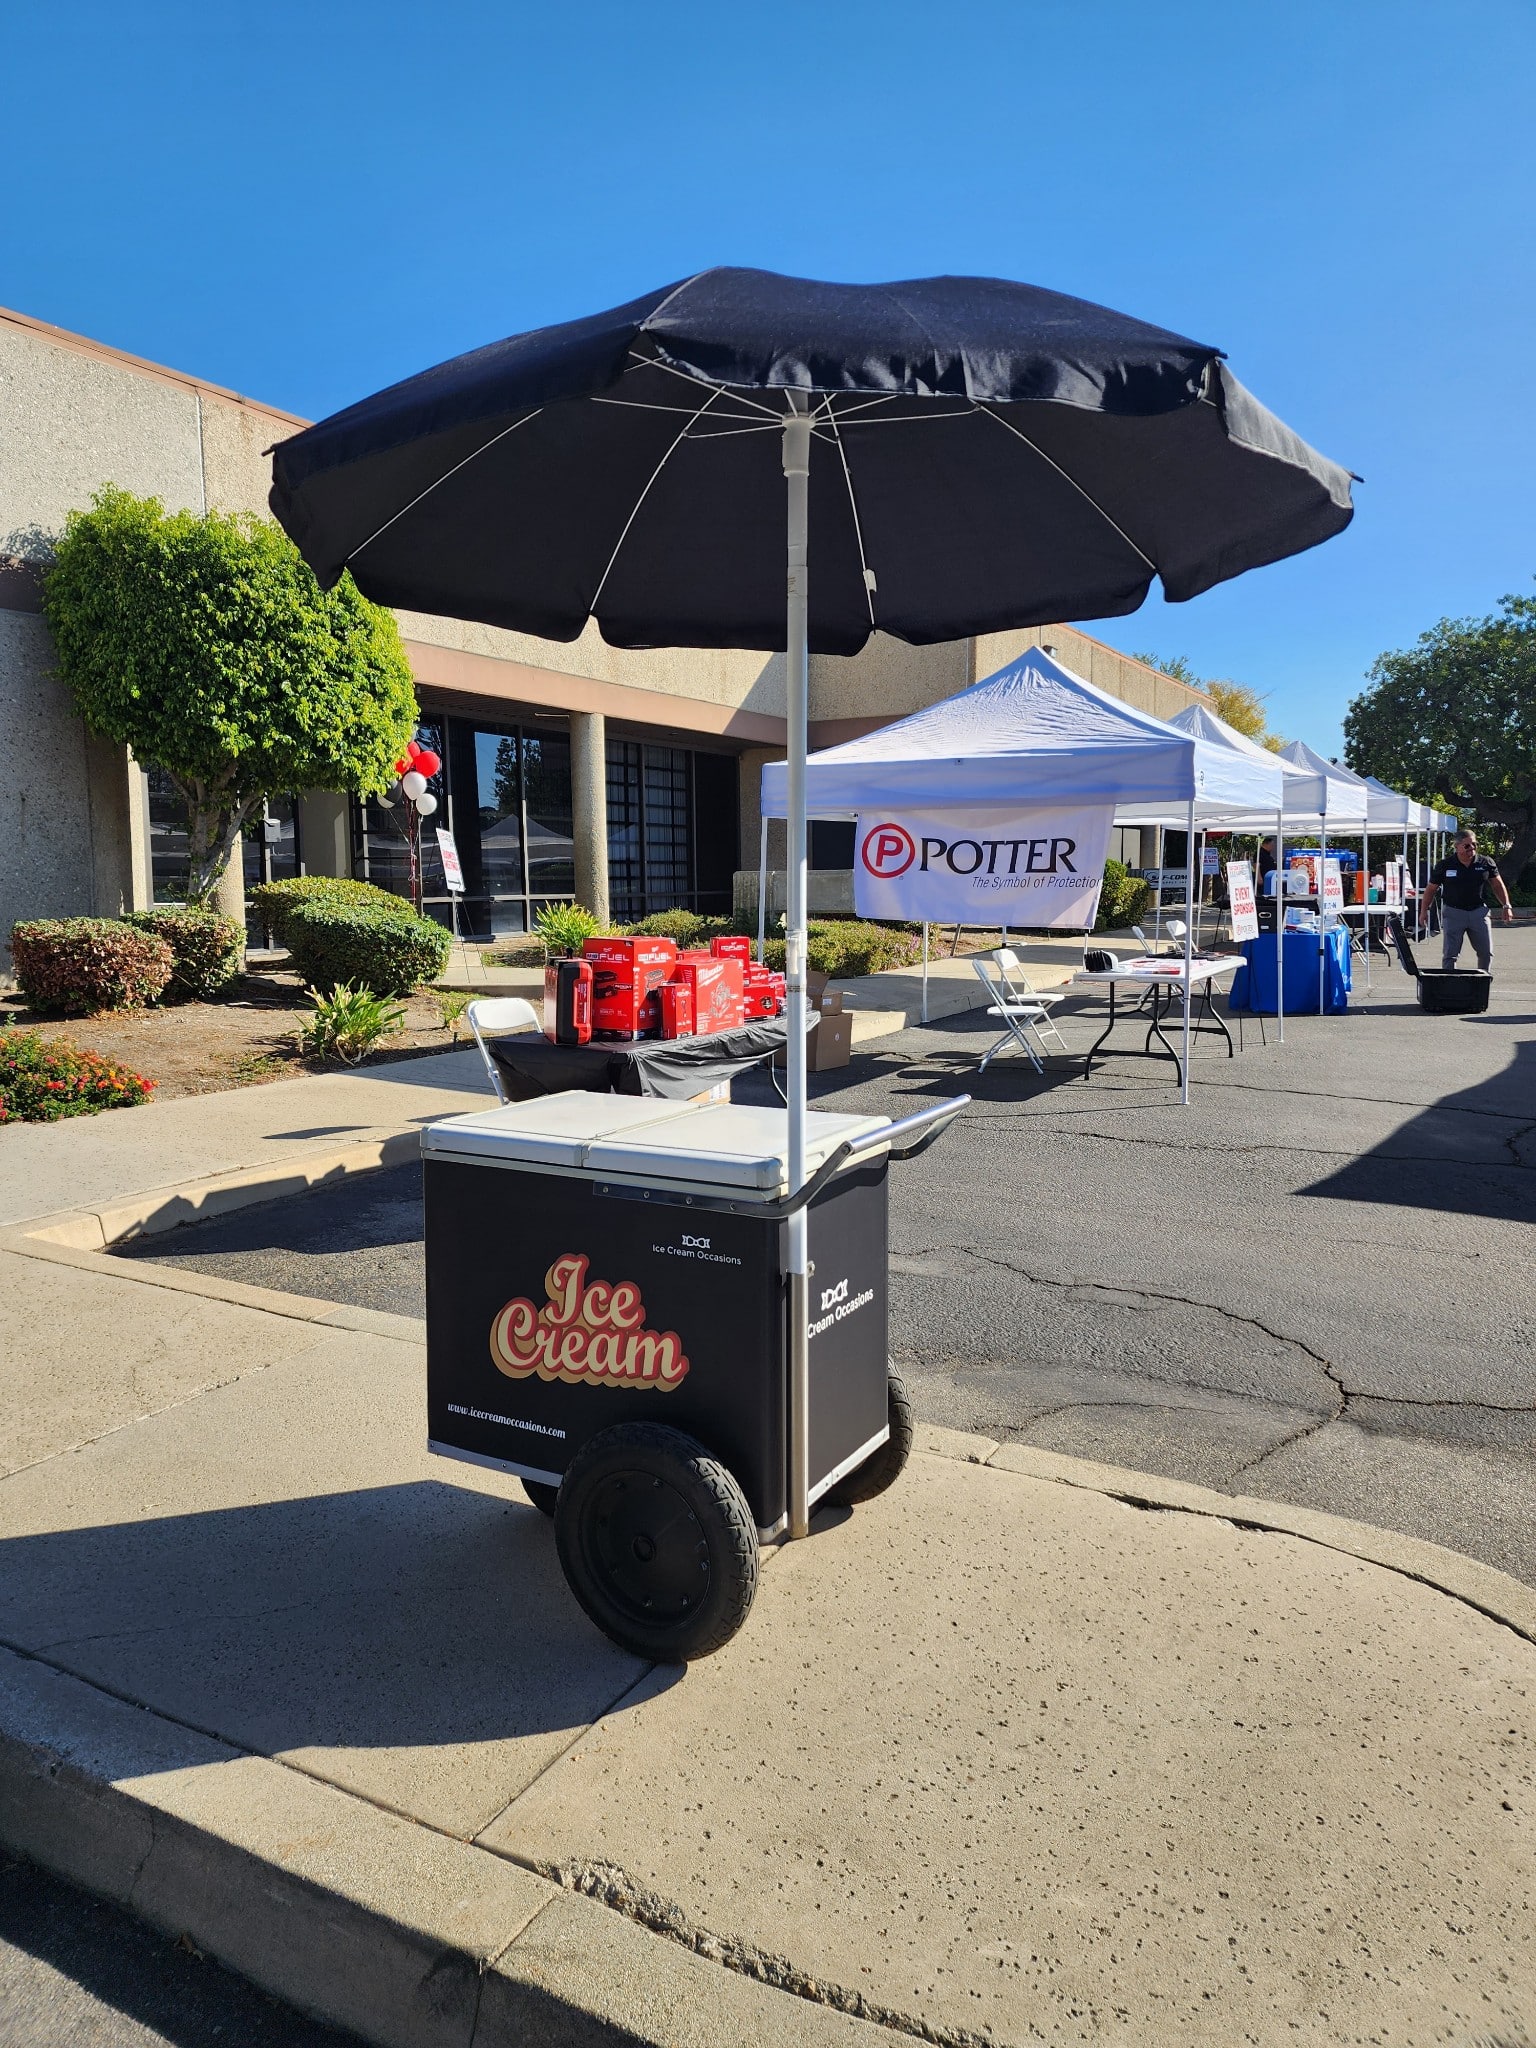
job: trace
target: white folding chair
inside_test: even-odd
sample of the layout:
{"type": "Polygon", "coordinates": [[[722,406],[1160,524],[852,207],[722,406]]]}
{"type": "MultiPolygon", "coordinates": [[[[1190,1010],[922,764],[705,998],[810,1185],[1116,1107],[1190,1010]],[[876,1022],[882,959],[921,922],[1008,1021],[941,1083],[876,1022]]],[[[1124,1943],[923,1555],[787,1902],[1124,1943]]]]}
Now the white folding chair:
{"type": "Polygon", "coordinates": [[[469,1004],[465,1014],[495,1094],[501,1103],[509,1101],[497,1065],[485,1041],[485,1034],[502,1035],[541,1029],[540,1018],[533,1005],[522,997],[479,998],[469,1004]]]}
{"type": "Polygon", "coordinates": [[[1002,968],[994,956],[975,956],[972,961],[973,968],[989,994],[997,999],[988,1006],[986,1014],[1001,1020],[1006,1029],[981,1060],[978,1072],[983,1072],[993,1057],[1011,1043],[1024,1052],[1037,1072],[1043,1072],[1042,1061],[1028,1034],[1047,1013],[1040,998],[1017,999],[1012,992],[1002,968]]]}
{"type": "Polygon", "coordinates": [[[1046,1043],[1047,1036],[1055,1040],[1055,1048],[1065,1053],[1070,1050],[1051,1016],[1051,1007],[1065,999],[1066,991],[1044,992],[1035,989],[1015,950],[1007,945],[995,950],[992,956],[998,966],[1010,1000],[1034,1013],[1027,1027],[1047,1051],[1052,1050],[1046,1043]]]}

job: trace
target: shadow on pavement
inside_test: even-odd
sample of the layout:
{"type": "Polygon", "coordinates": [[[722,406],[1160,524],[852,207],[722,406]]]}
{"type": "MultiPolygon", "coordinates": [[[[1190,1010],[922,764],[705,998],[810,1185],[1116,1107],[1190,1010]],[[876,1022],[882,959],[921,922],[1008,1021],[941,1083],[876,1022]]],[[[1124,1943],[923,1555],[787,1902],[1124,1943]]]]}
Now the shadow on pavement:
{"type": "MultiPolygon", "coordinates": [[[[1324,1178],[1296,1191],[1300,1194],[1400,1207],[1421,1207],[1520,1223],[1536,1223],[1536,1160],[1523,1153],[1520,1142],[1536,1131],[1536,1042],[1517,1042],[1510,1063],[1496,1075],[1448,1094],[1397,1129],[1388,1140],[1324,1178]],[[1468,1117],[1502,1123],[1508,1161],[1468,1160],[1464,1149],[1468,1117]]],[[[1456,1035],[1466,1026],[1523,1021],[1506,1016],[1436,1019],[1433,1026],[1447,1027],[1446,1062],[1456,1060],[1456,1035]]]]}
{"type": "Polygon", "coordinates": [[[466,1486],[420,1481],[14,1537],[0,1542],[0,1638],[87,1680],[265,1755],[312,1747],[347,1750],[477,1745],[574,1731],[605,1711],[647,1668],[604,1639],[580,1611],[562,1578],[549,1521],[528,1504],[466,1486]]]}
{"type": "Polygon", "coordinates": [[[233,2048],[348,2048],[360,2038],[293,2011],[196,1951],[117,1908],[17,1859],[0,1856],[0,2042],[70,2044],[76,2048],[208,2048],[227,2043],[233,2048]]]}

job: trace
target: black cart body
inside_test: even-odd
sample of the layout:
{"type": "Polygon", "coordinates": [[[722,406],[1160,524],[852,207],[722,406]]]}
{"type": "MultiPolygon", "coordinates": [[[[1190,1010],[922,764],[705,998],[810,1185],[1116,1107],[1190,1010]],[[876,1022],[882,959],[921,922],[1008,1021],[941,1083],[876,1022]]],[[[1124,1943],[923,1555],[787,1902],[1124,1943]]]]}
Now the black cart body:
{"type": "MultiPolygon", "coordinates": [[[[735,1474],[765,1540],[787,1525],[787,1224],[771,1210],[786,1192],[783,1113],[741,1106],[683,1107],[674,1102],[570,1093],[447,1119],[424,1132],[430,1450],[556,1485],[585,1441],[618,1421],[664,1421],[694,1437],[735,1474]]],[[[877,1450],[888,1433],[887,1157],[877,1149],[839,1171],[811,1203],[811,1494],[813,1501],[877,1450]]],[[[878,1131],[886,1119],[812,1113],[807,1136],[812,1170],[843,1141],[878,1131]]]]}

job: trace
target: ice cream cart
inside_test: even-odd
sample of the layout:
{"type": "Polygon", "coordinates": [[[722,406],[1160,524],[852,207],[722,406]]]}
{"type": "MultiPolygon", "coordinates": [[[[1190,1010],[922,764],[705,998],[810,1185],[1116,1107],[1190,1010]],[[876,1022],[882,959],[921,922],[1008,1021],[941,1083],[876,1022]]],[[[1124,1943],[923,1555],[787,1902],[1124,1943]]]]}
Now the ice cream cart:
{"type": "Polygon", "coordinates": [[[892,1483],[906,1462],[913,1432],[905,1393],[888,1357],[888,1167],[929,1147],[970,1098],[958,1097],[898,1121],[872,1115],[809,1113],[805,1184],[790,1193],[782,1111],[572,1092],[498,1106],[434,1123],[423,1132],[427,1280],[429,1449],[515,1474],[552,1521],[563,1570],[586,1614],[618,1644],[650,1659],[691,1659],[718,1649],[744,1622],[756,1587],[759,1545],[783,1535],[789,1521],[798,1428],[808,1501],[867,1499],[892,1483]],[[806,1210],[810,1238],[808,1402],[804,1418],[791,1413],[787,1229],[794,1211],[806,1210]]]}

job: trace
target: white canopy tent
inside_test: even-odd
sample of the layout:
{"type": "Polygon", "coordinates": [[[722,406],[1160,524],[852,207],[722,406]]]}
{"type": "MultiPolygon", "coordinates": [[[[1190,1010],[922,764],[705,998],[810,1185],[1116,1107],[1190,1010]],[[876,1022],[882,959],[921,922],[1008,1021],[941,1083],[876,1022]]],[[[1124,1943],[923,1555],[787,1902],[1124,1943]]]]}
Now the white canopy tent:
{"type": "MultiPolygon", "coordinates": [[[[1318,828],[1326,795],[1322,777],[1285,760],[1227,723],[1206,706],[1195,703],[1169,721],[1173,726],[1280,774],[1279,800],[1267,810],[1208,805],[1198,820],[1203,830],[1244,831],[1275,835],[1277,864],[1283,872],[1286,829],[1306,830],[1318,828]]],[[[1277,1024],[1280,1041],[1284,1040],[1284,980],[1283,905],[1277,896],[1276,927],[1277,1024]]],[[[1184,822],[1165,813],[1134,807],[1117,812],[1116,824],[1178,826],[1184,822]]],[[[1194,850],[1191,845],[1188,857],[1193,864],[1194,850]]]]}
{"type": "MultiPolygon", "coordinates": [[[[1173,815],[1192,839],[1202,815],[1255,812],[1273,818],[1281,806],[1285,771],[1276,758],[1256,748],[1256,759],[1195,732],[1182,730],[1097,689],[1037,647],[960,693],[867,735],[810,756],[805,769],[808,814],[819,819],[845,819],[878,810],[908,808],[965,810],[988,805],[1074,801],[1112,805],[1118,817],[1130,806],[1173,815]]],[[[787,815],[787,763],[767,763],[762,772],[763,851],[759,898],[761,922],[766,883],[766,821],[787,815]]],[[[1191,1009],[1188,978],[1193,948],[1193,864],[1186,896],[1182,1098],[1188,1100],[1191,1009]]]]}

